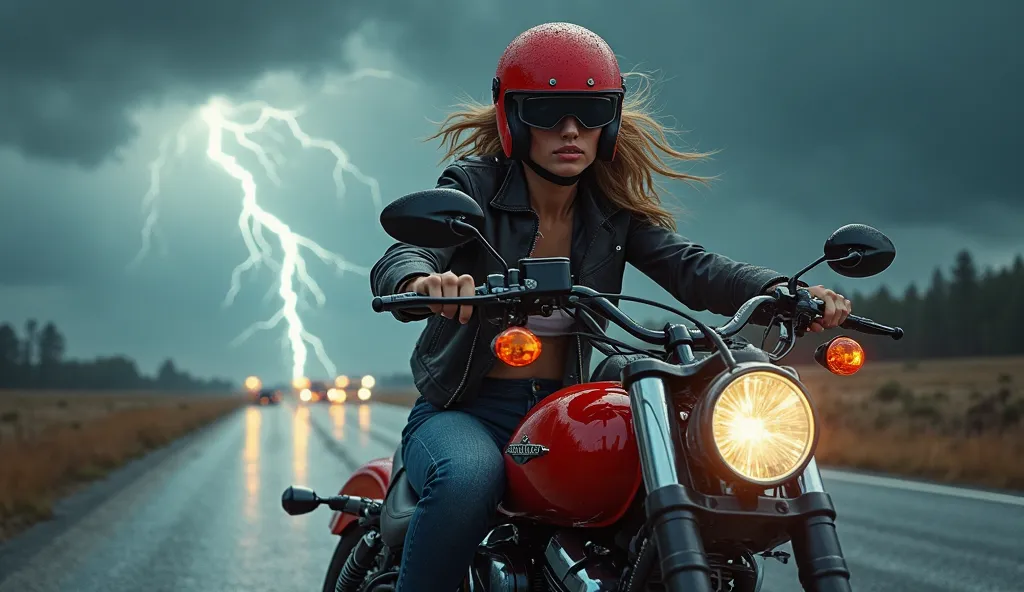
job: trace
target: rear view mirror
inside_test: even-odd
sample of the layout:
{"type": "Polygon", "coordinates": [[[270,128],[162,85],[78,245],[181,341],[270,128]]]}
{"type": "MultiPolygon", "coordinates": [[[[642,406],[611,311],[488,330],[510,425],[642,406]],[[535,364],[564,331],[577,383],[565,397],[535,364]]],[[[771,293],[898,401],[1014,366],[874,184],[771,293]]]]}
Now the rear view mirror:
{"type": "Polygon", "coordinates": [[[890,239],[878,230],[869,226],[860,224],[849,224],[836,230],[824,244],[824,257],[830,267],[838,274],[852,278],[862,278],[876,275],[886,270],[896,257],[896,249],[890,239]]]}
{"type": "Polygon", "coordinates": [[[475,235],[451,223],[454,219],[479,229],[483,227],[484,215],[478,203],[472,198],[459,190],[447,188],[436,188],[417,192],[401,197],[385,207],[380,216],[380,223],[387,234],[398,241],[427,248],[444,248],[457,246],[474,239],[475,235]]]}

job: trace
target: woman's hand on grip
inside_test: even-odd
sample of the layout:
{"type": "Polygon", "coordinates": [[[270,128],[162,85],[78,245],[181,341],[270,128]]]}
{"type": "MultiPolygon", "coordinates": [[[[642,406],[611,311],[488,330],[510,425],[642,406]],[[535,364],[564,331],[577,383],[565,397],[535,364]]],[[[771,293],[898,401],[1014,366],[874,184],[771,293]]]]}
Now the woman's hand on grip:
{"type": "MultiPolygon", "coordinates": [[[[410,280],[404,284],[400,292],[412,292],[431,297],[447,297],[470,296],[475,295],[475,284],[474,279],[471,275],[465,274],[458,276],[448,271],[443,273],[417,277],[410,280]]],[[[430,304],[429,307],[432,312],[453,320],[458,314],[458,319],[461,324],[465,324],[470,320],[473,310],[473,306],[449,304],[430,304]]]]}
{"type": "Polygon", "coordinates": [[[809,330],[813,332],[819,332],[837,327],[846,320],[852,310],[852,304],[850,300],[830,289],[819,285],[807,288],[811,295],[824,303],[823,308],[822,318],[810,325],[809,330]]]}
{"type": "MultiPolygon", "coordinates": [[[[836,328],[844,322],[852,312],[852,304],[850,300],[830,289],[826,288],[822,285],[818,285],[806,288],[811,296],[823,302],[822,309],[822,318],[810,325],[807,329],[812,332],[821,332],[827,329],[836,328]]],[[[772,293],[776,287],[785,287],[787,283],[779,283],[770,287],[767,293],[772,293]]]]}

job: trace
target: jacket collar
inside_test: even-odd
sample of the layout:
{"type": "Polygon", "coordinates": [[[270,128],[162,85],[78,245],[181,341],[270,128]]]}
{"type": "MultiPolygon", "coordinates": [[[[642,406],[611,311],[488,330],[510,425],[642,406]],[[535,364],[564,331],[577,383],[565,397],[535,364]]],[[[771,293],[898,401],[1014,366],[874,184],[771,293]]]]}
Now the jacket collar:
{"type": "MultiPolygon", "coordinates": [[[[589,232],[606,223],[609,218],[621,209],[602,197],[596,187],[591,174],[586,174],[580,179],[576,200],[577,208],[586,229],[589,232]]],[[[528,212],[532,211],[522,163],[515,160],[505,160],[507,167],[504,179],[499,189],[490,202],[491,206],[508,211],[528,212]]]]}

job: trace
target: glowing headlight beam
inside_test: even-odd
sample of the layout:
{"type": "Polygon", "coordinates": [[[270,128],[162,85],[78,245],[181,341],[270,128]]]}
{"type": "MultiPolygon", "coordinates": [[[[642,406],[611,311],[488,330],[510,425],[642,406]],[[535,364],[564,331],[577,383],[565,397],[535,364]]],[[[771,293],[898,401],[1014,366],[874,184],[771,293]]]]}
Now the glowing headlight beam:
{"type": "Polygon", "coordinates": [[[797,382],[773,371],[758,370],[746,373],[724,386],[714,403],[709,421],[713,443],[727,467],[747,482],[768,485],[787,479],[803,467],[813,452],[817,428],[813,409],[808,398],[797,382]]]}
{"type": "MultiPolygon", "coordinates": [[[[268,126],[273,123],[284,124],[303,148],[324,150],[336,159],[332,175],[335,184],[337,199],[344,199],[347,189],[344,178],[346,173],[369,187],[376,210],[381,210],[381,196],[378,182],[355,166],[338,143],[308,135],[298,122],[302,109],[280,109],[259,100],[235,106],[222,97],[214,97],[199,110],[199,119],[205,126],[207,138],[206,157],[238,182],[242,193],[242,207],[237,222],[249,256],[232,270],[229,287],[222,305],[231,306],[241,289],[241,279],[246,272],[264,265],[277,274],[276,293],[282,303],[281,308],[268,319],[254,323],[232,341],[233,346],[243,342],[257,332],[277,328],[283,321],[286,326],[285,339],[291,350],[291,368],[293,380],[305,376],[308,354],[307,345],[312,347],[319,362],[331,376],[337,372],[320,339],[305,327],[299,313],[303,293],[311,293],[318,306],[323,306],[327,299],[320,285],[309,272],[303,251],[311,253],[324,263],[334,268],[339,275],[350,272],[365,276],[368,270],[323,247],[311,239],[295,232],[284,221],[261,207],[257,200],[257,184],[254,174],[224,149],[224,135],[232,136],[237,144],[255,157],[269,180],[276,185],[282,184],[276,167],[286,161],[283,154],[272,145],[263,145],[252,137],[259,132],[280,142],[285,139],[268,126]],[[233,114],[258,109],[256,121],[243,124],[230,118],[233,114]],[[277,252],[265,233],[270,233],[277,242],[277,252]]],[[[142,233],[142,248],[129,267],[134,267],[145,258],[152,247],[152,238],[158,235],[157,227],[161,177],[170,157],[170,138],[161,143],[159,155],[150,164],[150,187],[143,199],[143,207],[147,213],[142,233]]],[[[195,122],[191,120],[177,132],[177,157],[185,151],[187,133],[195,122]]],[[[367,75],[384,78],[391,76],[383,71],[373,71],[367,75]]]]}

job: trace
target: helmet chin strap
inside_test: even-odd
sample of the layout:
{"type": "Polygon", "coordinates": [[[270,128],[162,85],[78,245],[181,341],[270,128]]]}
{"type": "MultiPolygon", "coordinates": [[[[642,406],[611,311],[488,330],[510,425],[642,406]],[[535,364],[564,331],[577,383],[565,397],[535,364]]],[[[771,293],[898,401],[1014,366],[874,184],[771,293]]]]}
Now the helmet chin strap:
{"type": "Polygon", "coordinates": [[[526,156],[523,160],[537,175],[550,182],[562,186],[571,186],[577,183],[582,173],[571,176],[563,176],[555,174],[542,167],[530,158],[526,156]]]}

